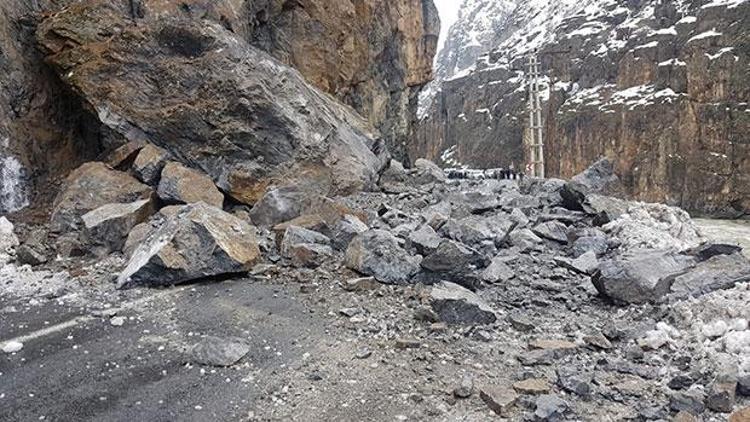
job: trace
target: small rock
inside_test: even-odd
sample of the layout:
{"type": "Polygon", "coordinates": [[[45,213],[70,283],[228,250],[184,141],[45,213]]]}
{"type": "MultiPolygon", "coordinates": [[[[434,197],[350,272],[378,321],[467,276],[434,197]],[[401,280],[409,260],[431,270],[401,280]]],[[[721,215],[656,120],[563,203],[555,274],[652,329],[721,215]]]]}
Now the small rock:
{"type": "Polygon", "coordinates": [[[694,384],[696,380],[692,377],[687,375],[680,374],[672,378],[668,383],[668,387],[674,390],[682,390],[688,388],[694,384]]]}
{"type": "Polygon", "coordinates": [[[600,333],[583,337],[583,341],[588,345],[596,349],[609,350],[613,347],[610,341],[600,333]]]}
{"type": "Polygon", "coordinates": [[[430,303],[433,309],[439,316],[442,321],[449,324],[462,325],[473,325],[490,324],[496,321],[497,318],[495,312],[475,294],[469,290],[456,284],[446,282],[442,282],[433,286],[430,292],[430,303]]]}
{"type": "Polygon", "coordinates": [[[206,337],[194,346],[191,351],[192,358],[198,364],[221,367],[225,367],[230,366],[236,363],[246,355],[250,351],[250,347],[246,344],[231,340],[214,337],[206,337]]]}
{"type": "Polygon", "coordinates": [[[40,265],[47,262],[47,258],[45,254],[39,251],[35,248],[27,244],[23,244],[17,248],[16,253],[16,260],[21,264],[27,264],[33,266],[40,265]]]}
{"type": "Polygon", "coordinates": [[[133,162],[132,169],[136,177],[144,183],[152,186],[157,184],[161,173],[166,163],[171,155],[165,150],[150,144],[146,144],[140,151],[133,162]]]}
{"type": "Polygon", "coordinates": [[[734,407],[737,384],[736,382],[728,382],[724,383],[715,383],[706,400],[706,407],[717,412],[730,413],[734,407]]]}
{"type": "Polygon", "coordinates": [[[365,277],[363,278],[357,278],[348,280],[343,283],[344,290],[352,292],[362,292],[366,291],[377,290],[381,286],[374,277],[365,277]]]}
{"type": "Polygon", "coordinates": [[[566,368],[564,367],[557,370],[557,384],[564,390],[582,397],[589,397],[591,393],[591,384],[593,377],[590,373],[586,373],[581,371],[576,368],[566,368]]]}
{"type": "Polygon", "coordinates": [[[455,397],[464,399],[469,397],[473,394],[474,386],[473,378],[468,375],[464,375],[459,386],[454,389],[453,393],[455,397]]]}
{"type": "Polygon", "coordinates": [[[697,414],[701,414],[705,408],[704,403],[705,397],[705,393],[701,387],[694,386],[685,391],[682,391],[671,394],[670,399],[670,409],[676,412],[683,411],[688,411],[697,414]]]}
{"type": "Polygon", "coordinates": [[[744,375],[746,376],[739,377],[738,380],[737,392],[741,395],[750,397],[750,375],[744,375]]]}
{"type": "Polygon", "coordinates": [[[507,319],[513,328],[519,331],[524,332],[530,332],[534,330],[536,326],[532,320],[518,313],[511,313],[507,319]]]}
{"type": "Polygon", "coordinates": [[[495,386],[485,386],[480,389],[480,397],[493,412],[500,416],[507,416],[511,407],[514,406],[518,399],[518,395],[512,390],[507,388],[495,386]]]}
{"type": "Polygon", "coordinates": [[[355,358],[360,359],[365,359],[369,358],[372,354],[372,350],[365,348],[361,348],[363,349],[358,350],[355,355],[355,358]]]}
{"type": "Polygon", "coordinates": [[[423,255],[427,255],[435,251],[438,247],[440,245],[441,239],[435,230],[429,225],[423,225],[418,230],[411,232],[408,236],[409,244],[416,249],[417,252],[423,255]]]}
{"type": "Polygon", "coordinates": [[[370,228],[363,221],[354,215],[346,214],[334,225],[331,236],[333,241],[333,245],[336,250],[345,250],[354,237],[365,232],[370,228]]]}
{"type": "Polygon", "coordinates": [[[599,266],[599,262],[596,255],[593,251],[590,251],[573,260],[561,257],[555,258],[555,262],[560,265],[578,273],[586,275],[592,275],[599,266]]]}
{"type": "Polygon", "coordinates": [[[480,278],[487,283],[502,283],[511,279],[515,276],[515,272],[507,265],[505,260],[499,257],[494,259],[493,259],[489,266],[482,271],[480,278]]]}
{"type": "Polygon", "coordinates": [[[110,324],[113,326],[123,326],[125,321],[125,318],[120,316],[118,316],[110,319],[110,324]]]}
{"type": "Polygon", "coordinates": [[[10,341],[3,344],[2,351],[9,354],[11,353],[15,353],[23,349],[23,343],[15,341],[10,341]]]}
{"type": "Polygon", "coordinates": [[[429,322],[432,323],[439,322],[440,318],[438,314],[432,309],[428,307],[422,306],[414,310],[414,318],[419,321],[429,322]]]}
{"type": "Polygon", "coordinates": [[[557,421],[562,420],[564,414],[568,408],[568,403],[566,402],[556,395],[552,394],[545,394],[538,397],[535,403],[535,410],[534,415],[538,420],[545,421],[557,421]]]}
{"type": "Polygon", "coordinates": [[[688,411],[681,411],[676,414],[672,420],[672,422],[700,422],[700,419],[692,413],[688,411]]]}
{"type": "Polygon", "coordinates": [[[363,311],[359,308],[355,307],[351,307],[347,308],[343,308],[339,310],[339,314],[340,314],[347,317],[352,317],[357,315],[361,313],[363,311]]]}
{"type": "Polygon", "coordinates": [[[403,350],[408,349],[416,349],[421,347],[421,341],[414,339],[396,339],[394,347],[397,349],[403,350]]]}
{"type": "Polygon", "coordinates": [[[568,227],[564,224],[558,221],[548,221],[538,225],[533,228],[533,233],[540,237],[561,243],[568,243],[568,227]]]}
{"type": "Polygon", "coordinates": [[[541,394],[547,394],[550,390],[550,385],[545,379],[541,379],[532,378],[521,381],[519,381],[513,384],[513,388],[518,392],[524,394],[530,394],[534,395],[541,394]]]}

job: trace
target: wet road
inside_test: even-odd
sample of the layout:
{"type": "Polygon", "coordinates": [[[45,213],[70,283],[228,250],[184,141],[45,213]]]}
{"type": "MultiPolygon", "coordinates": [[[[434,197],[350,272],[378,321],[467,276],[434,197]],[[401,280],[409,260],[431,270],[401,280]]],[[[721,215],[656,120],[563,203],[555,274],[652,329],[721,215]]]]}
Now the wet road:
{"type": "Polygon", "coordinates": [[[282,386],[273,384],[279,373],[294,369],[294,364],[324,336],[322,323],[282,288],[244,281],[231,281],[215,284],[205,284],[154,292],[152,296],[125,305],[118,315],[126,318],[123,326],[112,326],[109,318],[52,301],[32,306],[0,296],[0,343],[13,339],[21,339],[25,347],[16,354],[0,354],[0,421],[175,421],[244,420],[258,401],[282,386]],[[251,352],[237,365],[231,368],[213,368],[192,364],[188,351],[204,335],[242,338],[251,345],[251,352]]]}

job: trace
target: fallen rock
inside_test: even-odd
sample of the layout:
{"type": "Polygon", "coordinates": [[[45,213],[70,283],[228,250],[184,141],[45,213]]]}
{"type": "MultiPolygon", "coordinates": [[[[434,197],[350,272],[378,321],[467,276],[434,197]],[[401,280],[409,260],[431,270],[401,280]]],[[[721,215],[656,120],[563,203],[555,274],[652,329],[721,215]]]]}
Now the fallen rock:
{"type": "Polygon", "coordinates": [[[730,288],[739,283],[750,282],[750,262],[741,252],[730,255],[716,255],[698,264],[689,271],[674,278],[670,288],[670,297],[677,298],[697,297],[717,290],[730,288]]]}
{"type": "Polygon", "coordinates": [[[19,244],[19,241],[14,232],[14,225],[5,217],[0,215],[0,264],[5,264],[11,260],[11,258],[15,256],[16,252],[16,248],[19,244]]]}
{"type": "Polygon", "coordinates": [[[531,249],[535,249],[544,241],[529,229],[518,229],[511,232],[508,237],[511,245],[518,247],[521,251],[525,251],[531,249]]]}
{"type": "Polygon", "coordinates": [[[433,309],[439,316],[442,321],[449,324],[464,325],[478,325],[491,324],[497,320],[495,312],[475,294],[469,290],[456,284],[447,282],[442,282],[432,286],[430,293],[430,303],[433,309]]]}
{"type": "Polygon", "coordinates": [[[737,386],[737,382],[720,382],[713,385],[706,399],[706,407],[717,412],[728,413],[733,410],[735,403],[735,398],[737,386]]]}
{"type": "Polygon", "coordinates": [[[516,273],[506,264],[507,260],[502,257],[496,257],[491,262],[489,266],[482,271],[480,277],[484,282],[491,283],[502,283],[506,282],[514,277],[516,273]]]}
{"type": "Polygon", "coordinates": [[[320,233],[297,226],[289,226],[285,232],[281,244],[280,251],[282,256],[289,259],[295,267],[304,267],[315,268],[321,265],[324,260],[329,258],[333,255],[333,251],[330,246],[331,242],[330,238],[320,233]]]}
{"type": "Polygon", "coordinates": [[[605,254],[609,248],[609,243],[603,232],[602,235],[586,236],[578,237],[571,246],[570,252],[573,258],[577,258],[589,252],[594,252],[595,256],[599,257],[605,254]]]}
{"type": "Polygon", "coordinates": [[[463,279],[463,276],[470,272],[474,269],[483,268],[487,265],[486,261],[486,257],[478,252],[452,240],[442,240],[436,249],[422,260],[421,265],[425,270],[455,279],[463,279]]]}
{"type": "Polygon", "coordinates": [[[748,397],[750,397],[750,375],[746,375],[738,378],[738,382],[737,391],[740,395],[748,397]]]}
{"type": "Polygon", "coordinates": [[[681,209],[660,204],[646,204],[638,203],[630,205],[628,212],[615,221],[605,225],[603,229],[619,246],[619,250],[652,249],[670,250],[678,252],[699,246],[704,240],[688,213],[681,209]]]}
{"type": "Polygon", "coordinates": [[[670,395],[670,409],[676,412],[685,411],[698,415],[702,413],[705,409],[704,402],[706,395],[702,387],[694,386],[687,390],[675,392],[670,395]]]}
{"type": "Polygon", "coordinates": [[[532,349],[551,350],[571,350],[577,348],[576,344],[572,342],[564,340],[546,339],[537,339],[539,340],[534,340],[529,343],[529,347],[532,349]]]}
{"type": "Polygon", "coordinates": [[[74,231],[82,227],[81,217],[88,212],[108,204],[119,203],[131,203],[136,201],[150,199],[153,194],[153,190],[126,173],[113,170],[102,163],[96,162],[90,162],[84,164],[75,170],[68,176],[54,202],[51,218],[50,230],[58,232],[74,231]]]}
{"type": "Polygon", "coordinates": [[[395,348],[400,350],[411,349],[417,349],[422,346],[422,342],[416,339],[398,338],[400,339],[396,339],[394,346],[395,348]]]}
{"type": "Polygon", "coordinates": [[[349,245],[346,251],[345,266],[362,274],[373,276],[380,282],[394,284],[404,284],[409,282],[413,276],[419,272],[421,259],[411,255],[399,245],[398,240],[387,231],[379,230],[370,230],[356,236],[349,245]]]}
{"type": "Polygon", "coordinates": [[[550,386],[548,382],[543,379],[531,378],[526,380],[515,382],[512,387],[518,392],[522,394],[529,394],[533,395],[544,394],[548,393],[550,390],[550,386]]]}
{"type": "MultiPolygon", "coordinates": [[[[48,258],[44,252],[28,244],[22,244],[17,248],[16,253],[16,258],[17,262],[23,265],[26,264],[33,266],[40,265],[47,262],[48,258]]],[[[1,257],[0,261],[2,261],[1,257]]]]}
{"type": "Polygon", "coordinates": [[[534,415],[537,420],[544,421],[559,421],[564,419],[564,414],[568,408],[568,403],[556,395],[552,394],[545,394],[538,397],[535,402],[535,410],[534,415]]]}
{"type": "Polygon", "coordinates": [[[336,222],[333,228],[331,237],[332,237],[334,248],[338,250],[345,250],[353,239],[358,235],[367,231],[370,228],[359,218],[350,214],[346,214],[336,222]]]}
{"type": "Polygon", "coordinates": [[[250,212],[250,216],[254,224],[262,226],[273,226],[297,218],[301,213],[304,207],[304,194],[295,188],[289,187],[282,187],[268,190],[258,202],[253,207],[250,212]]]}
{"type": "MultiPolygon", "coordinates": [[[[216,19],[203,19],[182,11],[177,4],[160,4],[157,9],[166,13],[150,12],[133,25],[130,9],[110,0],[89,0],[49,15],[38,25],[37,38],[50,64],[62,75],[76,75],[60,78],[99,116],[105,128],[130,140],[146,138],[192,167],[206,172],[221,190],[240,202],[250,205],[258,202],[269,186],[300,186],[302,190],[329,195],[342,195],[375,188],[379,173],[386,165],[389,158],[383,141],[371,135],[374,131],[366,120],[328,95],[311,86],[300,73],[246,42],[248,34],[216,19]]],[[[111,199],[105,202],[133,202],[134,198],[126,201],[111,199]]],[[[268,225],[289,220],[292,216],[268,225]]]]}
{"type": "Polygon", "coordinates": [[[259,258],[260,252],[256,241],[254,228],[243,221],[217,208],[212,207],[204,203],[197,203],[184,206],[175,207],[168,215],[161,214],[158,221],[149,229],[147,237],[134,251],[127,265],[118,278],[117,282],[118,288],[141,284],[153,286],[176,284],[202,278],[249,271],[259,258]]]}
{"type": "Polygon", "coordinates": [[[581,274],[592,275],[599,266],[599,262],[594,251],[589,251],[575,259],[571,260],[561,257],[556,257],[555,262],[560,265],[581,274]]]}
{"type": "Polygon", "coordinates": [[[533,331],[536,327],[536,325],[531,319],[520,313],[510,313],[507,319],[513,328],[519,331],[524,332],[529,332],[533,331]]]}
{"type": "Polygon", "coordinates": [[[588,335],[583,337],[583,341],[588,345],[596,349],[603,350],[609,350],[613,348],[613,346],[609,340],[605,336],[600,333],[596,333],[598,334],[588,335]]]}
{"type": "Polygon", "coordinates": [[[750,407],[746,407],[732,413],[729,417],[728,422],[745,422],[750,421],[750,407]]]}
{"type": "Polygon", "coordinates": [[[592,390],[591,385],[594,376],[590,373],[581,371],[576,368],[562,367],[557,370],[557,385],[564,390],[570,393],[586,398],[590,396],[592,390]]]}
{"type": "Polygon", "coordinates": [[[153,200],[148,199],[126,204],[108,204],[89,212],[82,216],[85,242],[97,256],[104,256],[115,251],[121,251],[130,232],[134,227],[148,219],[155,212],[153,200]]]}
{"type": "Polygon", "coordinates": [[[571,180],[586,187],[588,192],[612,196],[617,196],[622,193],[623,189],[619,177],[615,174],[613,162],[605,157],[597,161],[581,173],[573,177],[571,180]]]}
{"type": "Polygon", "coordinates": [[[434,163],[428,160],[419,158],[414,163],[414,167],[411,172],[409,180],[418,185],[421,185],[433,183],[444,183],[447,179],[443,170],[434,163]]]}
{"type": "Polygon", "coordinates": [[[134,141],[130,141],[119,147],[107,155],[106,159],[104,160],[105,164],[114,169],[121,170],[127,170],[134,161],[137,155],[146,144],[143,140],[136,140],[134,141]]]}
{"type": "Polygon", "coordinates": [[[458,398],[464,399],[468,398],[473,394],[474,388],[474,382],[472,377],[468,375],[464,375],[461,380],[461,383],[453,391],[454,396],[458,398]]]}
{"type": "Polygon", "coordinates": [[[216,187],[211,179],[206,175],[198,171],[186,167],[179,163],[171,161],[167,163],[162,170],[157,192],[160,199],[169,204],[190,204],[199,202],[203,202],[217,208],[223,208],[224,196],[216,187]]]}
{"type": "Polygon", "coordinates": [[[241,342],[215,337],[206,337],[192,347],[190,352],[192,360],[196,363],[202,365],[221,367],[225,367],[232,366],[244,357],[250,351],[250,347],[246,344],[241,342]]]}
{"type": "Polygon", "coordinates": [[[701,422],[701,420],[697,416],[692,413],[688,411],[679,411],[674,417],[671,422],[701,422]]]}
{"type": "Polygon", "coordinates": [[[272,230],[274,234],[276,244],[280,247],[282,243],[286,230],[291,226],[295,226],[323,234],[324,235],[330,237],[331,233],[331,230],[325,220],[320,216],[316,214],[305,214],[288,221],[275,225],[272,230]]]}
{"type": "Polygon", "coordinates": [[[415,249],[420,255],[427,255],[434,252],[438,247],[440,245],[441,239],[435,230],[430,226],[425,224],[421,226],[418,230],[411,232],[408,236],[409,245],[415,249]]]}
{"type": "Polygon", "coordinates": [[[667,250],[639,250],[626,255],[619,256],[612,259],[603,261],[599,266],[599,270],[592,278],[593,284],[600,293],[619,304],[642,303],[658,301],[669,292],[673,277],[689,269],[695,262],[693,258],[676,254],[667,250]]]}
{"type": "Polygon", "coordinates": [[[496,414],[504,417],[509,415],[510,410],[518,400],[519,396],[512,390],[507,388],[496,386],[483,386],[480,390],[480,397],[489,408],[496,414]]]}
{"type": "Polygon", "coordinates": [[[558,221],[548,221],[535,226],[532,231],[540,237],[561,243],[568,243],[568,229],[566,225],[558,221]]]}
{"type": "Polygon", "coordinates": [[[364,277],[362,278],[351,279],[344,282],[342,286],[346,291],[355,292],[363,292],[367,291],[376,290],[381,286],[374,277],[364,277]]]}
{"type": "Polygon", "coordinates": [[[150,144],[146,144],[139,151],[131,167],[134,174],[142,182],[155,187],[159,181],[162,171],[170,157],[169,153],[163,149],[150,144]]]}

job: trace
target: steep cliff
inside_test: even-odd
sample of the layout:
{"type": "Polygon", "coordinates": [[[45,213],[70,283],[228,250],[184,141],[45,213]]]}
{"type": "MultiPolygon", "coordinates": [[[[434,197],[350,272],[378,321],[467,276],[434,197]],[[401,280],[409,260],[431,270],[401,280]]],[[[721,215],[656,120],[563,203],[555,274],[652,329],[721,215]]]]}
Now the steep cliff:
{"type": "Polygon", "coordinates": [[[750,94],[750,29],[750,3],[745,0],[701,0],[620,2],[614,1],[565,1],[557,2],[518,2],[503,29],[505,39],[463,75],[444,81],[423,118],[410,155],[441,160],[446,165],[464,164],[479,167],[522,166],[527,157],[522,138],[528,124],[524,70],[526,53],[538,48],[547,87],[544,105],[546,145],[545,157],[549,176],[570,177],[604,155],[613,159],[631,197],[679,205],[697,214],[735,217],[750,213],[750,143],[746,135],[750,129],[750,114],[747,103],[750,94]]]}
{"type": "MultiPolygon", "coordinates": [[[[261,0],[188,0],[177,2],[166,0],[118,0],[112,4],[128,11],[133,19],[126,24],[136,26],[141,18],[151,20],[185,18],[214,22],[236,35],[238,40],[266,51],[282,62],[296,68],[312,84],[351,106],[374,125],[395,155],[403,157],[406,140],[413,135],[418,90],[433,77],[431,67],[437,43],[439,21],[432,0],[303,1],[261,0]]],[[[101,125],[100,117],[48,67],[37,45],[35,34],[40,21],[77,2],[70,0],[45,0],[37,1],[9,0],[0,3],[0,167],[1,193],[0,212],[13,211],[30,203],[49,202],[50,183],[82,162],[96,158],[122,143],[125,139],[108,125],[101,125]]],[[[115,34],[121,31],[121,27],[113,26],[107,30],[115,34]]]]}

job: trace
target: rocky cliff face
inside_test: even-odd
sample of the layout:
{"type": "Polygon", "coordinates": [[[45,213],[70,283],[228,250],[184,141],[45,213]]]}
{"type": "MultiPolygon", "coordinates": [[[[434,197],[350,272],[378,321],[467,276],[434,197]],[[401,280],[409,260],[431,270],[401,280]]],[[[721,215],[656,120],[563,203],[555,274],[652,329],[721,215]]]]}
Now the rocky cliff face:
{"type": "MultiPolygon", "coordinates": [[[[413,132],[417,91],[432,78],[431,66],[436,47],[439,22],[432,0],[368,1],[328,1],[224,0],[220,1],[192,0],[177,2],[162,0],[124,0],[111,3],[129,18],[112,22],[99,37],[115,36],[146,22],[186,19],[190,21],[210,22],[235,37],[237,43],[247,44],[266,51],[282,63],[296,68],[308,82],[351,106],[380,131],[384,140],[397,156],[403,156],[404,142],[413,132]]],[[[101,156],[124,142],[128,137],[84,97],[86,93],[66,73],[59,77],[44,61],[44,53],[37,47],[36,32],[41,20],[69,7],[76,8],[79,2],[56,0],[33,2],[10,0],[0,4],[0,146],[2,184],[2,212],[14,211],[30,202],[50,202],[48,194],[38,201],[33,198],[48,191],[49,183],[81,163],[101,156]]],[[[42,42],[55,53],[91,40],[95,35],[87,28],[73,28],[42,42]]],[[[176,92],[201,82],[198,74],[189,75],[190,60],[188,56],[185,66],[185,80],[174,80],[176,92]]],[[[119,57],[103,52],[96,64],[115,67],[124,66],[119,57]]],[[[283,65],[267,76],[289,75],[283,65]]],[[[184,48],[202,48],[202,38],[184,48]]],[[[188,42],[175,33],[174,44],[188,42]]],[[[72,56],[69,71],[79,62],[72,56]]],[[[136,43],[145,40],[127,39],[123,43],[136,43]]],[[[327,112],[347,116],[350,112],[331,112],[327,112]]],[[[306,116],[288,116],[292,120],[306,116]]]]}
{"type": "Polygon", "coordinates": [[[570,177],[603,155],[613,159],[630,197],[679,205],[695,213],[732,217],[750,214],[750,146],[746,138],[750,123],[748,83],[750,4],[744,0],[626,2],[607,1],[519,2],[503,29],[505,40],[478,60],[468,74],[444,81],[426,113],[410,151],[413,156],[442,160],[445,165],[463,164],[480,167],[515,166],[519,169],[527,159],[522,137],[528,124],[524,71],[524,54],[539,48],[547,90],[544,103],[547,169],[550,176],[570,177]]]}

